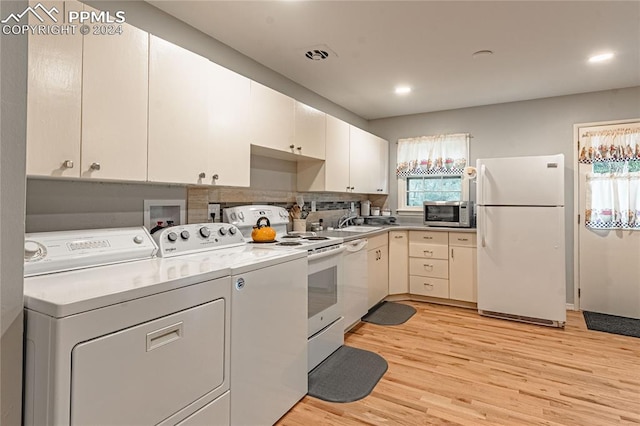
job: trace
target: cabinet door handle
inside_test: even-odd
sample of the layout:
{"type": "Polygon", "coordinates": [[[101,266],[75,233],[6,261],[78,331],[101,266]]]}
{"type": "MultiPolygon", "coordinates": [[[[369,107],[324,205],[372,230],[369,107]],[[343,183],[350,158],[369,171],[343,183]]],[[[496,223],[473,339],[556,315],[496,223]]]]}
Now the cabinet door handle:
{"type": "Polygon", "coordinates": [[[219,179],[219,175],[217,174],[213,174],[212,179],[213,180],[217,180],[219,179]]]}
{"type": "Polygon", "coordinates": [[[202,173],[199,173],[198,177],[202,179],[204,179],[206,177],[206,173],[204,172],[200,172],[202,173]]]}
{"type": "Polygon", "coordinates": [[[292,144],[288,147],[291,149],[294,149],[295,147],[296,146],[292,144]]]}
{"type": "Polygon", "coordinates": [[[64,168],[68,168],[69,169],[74,167],[74,164],[72,160],[66,160],[62,163],[62,167],[64,168]]]}
{"type": "Polygon", "coordinates": [[[423,265],[426,270],[431,271],[433,270],[433,265],[429,264],[425,264],[423,265]]]}
{"type": "Polygon", "coordinates": [[[100,163],[95,162],[90,165],[90,169],[95,171],[99,171],[101,168],[101,167],[100,163]]]}
{"type": "Polygon", "coordinates": [[[299,152],[300,151],[302,150],[302,147],[300,146],[296,148],[299,152]]]}
{"type": "Polygon", "coordinates": [[[451,252],[451,258],[453,261],[454,257],[454,250],[452,247],[451,252]]]}

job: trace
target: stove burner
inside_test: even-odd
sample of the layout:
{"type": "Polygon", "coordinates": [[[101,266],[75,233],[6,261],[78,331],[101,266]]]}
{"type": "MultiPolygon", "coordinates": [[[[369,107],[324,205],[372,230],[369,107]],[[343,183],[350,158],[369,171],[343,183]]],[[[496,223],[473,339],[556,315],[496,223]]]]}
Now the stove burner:
{"type": "Polygon", "coordinates": [[[293,241],[285,241],[277,244],[277,245],[282,246],[297,246],[302,245],[302,243],[293,241]]]}
{"type": "Polygon", "coordinates": [[[301,237],[297,235],[283,235],[285,236],[281,236],[281,238],[286,239],[298,239],[301,237]]]}
{"type": "Polygon", "coordinates": [[[250,241],[247,243],[254,244],[268,244],[275,243],[278,241],[276,240],[273,240],[269,241],[250,241]]]}
{"type": "Polygon", "coordinates": [[[328,240],[329,238],[330,237],[318,236],[310,236],[308,237],[303,237],[304,239],[312,241],[324,240],[328,240]]]}

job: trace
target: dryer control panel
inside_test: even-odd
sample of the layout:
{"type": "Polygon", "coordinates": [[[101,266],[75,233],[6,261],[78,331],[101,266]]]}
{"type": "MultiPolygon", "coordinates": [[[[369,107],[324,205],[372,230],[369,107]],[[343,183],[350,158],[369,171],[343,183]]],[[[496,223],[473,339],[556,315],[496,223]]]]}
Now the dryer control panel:
{"type": "Polygon", "coordinates": [[[48,232],[25,234],[24,255],[24,277],[124,262],[152,258],[157,251],[157,247],[153,239],[144,227],[134,227],[132,228],[119,228],[48,232]]]}

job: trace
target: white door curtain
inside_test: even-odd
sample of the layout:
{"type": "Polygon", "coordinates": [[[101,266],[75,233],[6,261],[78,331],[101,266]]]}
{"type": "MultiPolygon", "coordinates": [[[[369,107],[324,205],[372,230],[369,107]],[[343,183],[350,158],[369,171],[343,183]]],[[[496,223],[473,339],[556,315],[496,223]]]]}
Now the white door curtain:
{"type": "Polygon", "coordinates": [[[619,129],[590,132],[582,136],[579,157],[579,163],[586,164],[592,164],[592,171],[587,174],[585,223],[586,227],[596,229],[635,229],[640,230],[640,129],[636,128],[619,129]]]}

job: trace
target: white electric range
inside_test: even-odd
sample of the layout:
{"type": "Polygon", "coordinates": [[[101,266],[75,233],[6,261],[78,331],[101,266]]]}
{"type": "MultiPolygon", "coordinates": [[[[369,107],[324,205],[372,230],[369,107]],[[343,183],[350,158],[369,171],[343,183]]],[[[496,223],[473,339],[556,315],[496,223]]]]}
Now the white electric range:
{"type": "Polygon", "coordinates": [[[264,205],[249,205],[228,208],[223,211],[224,219],[238,228],[249,244],[277,249],[290,248],[308,253],[308,296],[307,305],[308,315],[307,330],[309,350],[308,370],[310,371],[337,349],[344,344],[343,291],[343,253],[345,249],[342,238],[319,236],[312,232],[296,233],[288,233],[289,213],[283,207],[264,205]],[[276,241],[269,243],[257,243],[251,241],[251,231],[260,219],[264,224],[263,218],[267,218],[271,227],[276,231],[276,241]]]}
{"type": "Polygon", "coordinates": [[[144,228],[132,228],[27,234],[25,240],[25,305],[26,327],[25,392],[25,424],[160,424],[193,423],[215,425],[273,423],[306,394],[306,283],[299,282],[306,277],[306,255],[297,251],[259,249],[249,245],[227,225],[202,224],[165,229],[153,236],[160,242],[159,258],[154,256],[159,247],[144,228]],[[262,354],[278,359],[273,365],[262,354]],[[264,303],[274,293],[281,298],[264,303]],[[266,364],[270,367],[250,376],[266,364]]]}

